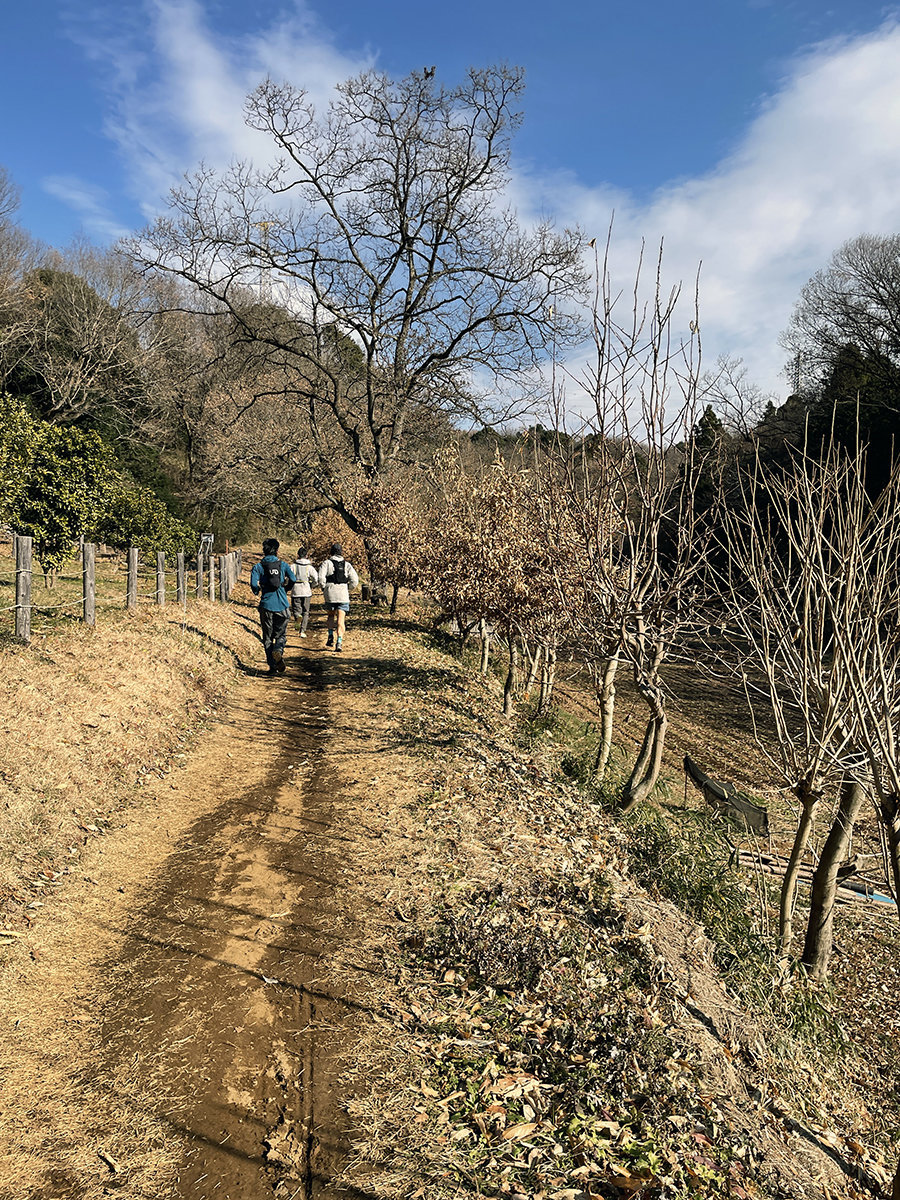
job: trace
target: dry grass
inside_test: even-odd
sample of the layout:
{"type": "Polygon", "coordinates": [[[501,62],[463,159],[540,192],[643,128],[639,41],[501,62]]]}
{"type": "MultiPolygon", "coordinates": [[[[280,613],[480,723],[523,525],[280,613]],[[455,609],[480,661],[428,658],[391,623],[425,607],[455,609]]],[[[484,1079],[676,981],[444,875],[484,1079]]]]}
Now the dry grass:
{"type": "Polygon", "coordinates": [[[26,915],[36,889],[47,888],[77,858],[85,841],[101,834],[122,807],[140,802],[142,781],[149,773],[161,771],[172,757],[188,753],[194,731],[213,711],[235,674],[237,654],[258,658],[251,633],[242,624],[235,628],[233,612],[208,602],[191,602],[186,610],[145,608],[129,618],[122,611],[108,612],[93,631],[70,621],[35,637],[28,649],[9,641],[0,646],[0,892],[7,914],[26,915]]]}
{"type": "MultiPolygon", "coordinates": [[[[34,559],[32,579],[32,631],[37,636],[60,631],[81,619],[83,598],[81,555],[75,555],[63,565],[53,587],[46,587],[38,561],[34,559]]],[[[95,566],[95,600],[97,621],[102,624],[110,618],[118,618],[125,605],[127,575],[126,558],[123,552],[111,552],[97,555],[95,566]]],[[[15,622],[15,565],[11,542],[0,540],[0,639],[13,635],[15,622]]],[[[139,560],[138,581],[139,605],[154,605],[156,596],[156,577],[155,560],[144,554],[139,560]]],[[[166,592],[169,604],[173,604],[176,590],[175,562],[168,558],[166,566],[166,592]]],[[[188,595],[193,598],[195,589],[195,575],[190,570],[187,574],[188,595]]]]}
{"type": "MultiPolygon", "coordinates": [[[[417,629],[413,611],[390,618],[355,609],[344,656],[329,660],[328,686],[336,697],[325,750],[356,832],[339,836],[341,901],[321,973],[374,1013],[348,1069],[359,1161],[351,1173],[373,1197],[428,1200],[475,1194],[565,1200],[618,1196],[759,1195],[810,1197],[863,1195],[854,1176],[871,1178],[879,1162],[866,1143],[874,1132],[859,1099],[870,1078],[849,1051],[840,1074],[813,1080],[799,1049],[792,1073],[774,1063],[765,1044],[768,1030],[723,985],[703,930],[669,903],[647,895],[629,877],[627,837],[559,769],[570,749],[551,728],[539,734],[500,719],[498,684],[481,680],[417,629]],[[834,1168],[822,1146],[849,1162],[849,1176],[834,1168]]],[[[143,793],[138,780],[183,752],[238,666],[260,661],[247,599],[229,607],[190,605],[191,630],[182,628],[174,611],[111,617],[92,634],[70,625],[31,647],[3,649],[0,804],[17,822],[2,837],[9,915],[22,922],[63,863],[143,793]]],[[[149,1151],[137,1167],[148,1188],[163,1169],[151,1149],[156,1133],[136,1085],[125,1075],[96,1084],[76,1081],[77,1098],[103,1115],[103,1088],[121,1093],[149,1151]]],[[[73,1143],[66,1162],[78,1174],[91,1150],[73,1143]]],[[[40,1100],[22,1119],[39,1118],[40,1100]]]]}
{"type": "Polygon", "coordinates": [[[380,666],[391,666],[376,700],[385,721],[398,723],[386,753],[404,752],[420,762],[420,796],[396,810],[392,829],[408,843],[379,846],[392,860],[398,933],[385,958],[398,961],[398,986],[386,999],[394,1032],[374,1031],[359,1053],[379,1082],[353,1104],[361,1158],[372,1172],[372,1193],[390,1197],[485,1195],[565,1197],[729,1195],[818,1196],[859,1196],[884,1173],[868,1115],[856,1084],[846,1079],[852,1054],[825,1077],[812,1074],[820,1064],[798,1044],[792,1064],[769,1053],[770,1029],[723,987],[711,945],[694,921],[636,887],[628,872],[628,838],[557,769],[569,750],[552,734],[530,741],[499,719],[496,683],[483,683],[427,640],[383,626],[378,635],[380,666]],[[828,1160],[832,1151],[846,1162],[846,1172],[828,1160]],[[740,1168],[729,1174],[728,1162],[739,1153],[740,1168]]]}

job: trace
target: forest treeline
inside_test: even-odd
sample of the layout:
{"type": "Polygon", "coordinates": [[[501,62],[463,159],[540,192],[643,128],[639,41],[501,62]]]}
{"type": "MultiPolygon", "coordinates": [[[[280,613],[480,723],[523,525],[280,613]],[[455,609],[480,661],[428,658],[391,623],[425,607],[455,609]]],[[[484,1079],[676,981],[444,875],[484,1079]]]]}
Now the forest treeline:
{"type": "Polygon", "coordinates": [[[395,80],[371,71],[341,85],[328,112],[317,113],[302,90],[267,80],[247,100],[247,121],[272,147],[271,162],[199,170],[171,195],[168,210],[142,233],[113,249],[40,247],[17,223],[15,185],[0,182],[0,518],[36,538],[44,566],[54,570],[80,535],[128,546],[191,547],[201,526],[231,539],[279,527],[304,535],[323,513],[358,539],[373,581],[428,592],[462,635],[480,634],[484,671],[494,642],[506,657],[505,707],[534,685],[548,707],[560,654],[578,655],[593,678],[601,733],[595,776],[608,772],[618,671],[627,669],[645,706],[645,734],[618,793],[625,811],[647,799],[658,785],[668,720],[667,665],[684,657],[741,681],[752,714],[764,707],[777,734],[759,741],[800,814],[781,904],[780,948],[791,952],[798,872],[817,814],[830,812],[831,829],[815,875],[803,960],[818,978],[827,972],[836,881],[860,807],[870,796],[878,812],[895,895],[900,893],[900,755],[895,736],[900,677],[900,497],[894,450],[900,359],[900,237],[861,236],[843,247],[803,290],[784,340],[795,388],[781,407],[752,385],[739,362],[701,363],[701,312],[665,286],[661,259],[639,264],[626,289],[611,279],[604,248],[578,231],[521,222],[504,201],[524,79],[516,68],[494,66],[447,88],[426,71],[395,80]],[[583,370],[564,367],[588,348],[583,370]]]}

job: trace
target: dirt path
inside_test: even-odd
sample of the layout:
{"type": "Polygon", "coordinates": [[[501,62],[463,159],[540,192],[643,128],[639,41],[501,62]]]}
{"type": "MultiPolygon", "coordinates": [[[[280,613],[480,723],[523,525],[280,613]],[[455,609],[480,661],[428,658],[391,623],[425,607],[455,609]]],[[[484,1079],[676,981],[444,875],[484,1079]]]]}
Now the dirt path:
{"type": "Polygon", "coordinates": [[[343,1110],[354,1042],[367,1022],[378,987],[384,882],[366,857],[371,840],[381,836],[379,785],[389,774],[372,779],[366,755],[378,750],[366,659],[354,656],[351,636],[344,658],[325,653],[320,634],[288,652],[289,672],[284,678],[247,677],[186,767],[163,780],[144,810],[104,841],[97,863],[31,936],[31,961],[22,952],[0,991],[4,1034],[0,1055],[5,1131],[0,1136],[0,1194],[3,1200],[167,1196],[197,1200],[310,1200],[340,1195],[365,1200],[365,1183],[338,1191],[332,1181],[347,1165],[350,1136],[343,1110]]]}

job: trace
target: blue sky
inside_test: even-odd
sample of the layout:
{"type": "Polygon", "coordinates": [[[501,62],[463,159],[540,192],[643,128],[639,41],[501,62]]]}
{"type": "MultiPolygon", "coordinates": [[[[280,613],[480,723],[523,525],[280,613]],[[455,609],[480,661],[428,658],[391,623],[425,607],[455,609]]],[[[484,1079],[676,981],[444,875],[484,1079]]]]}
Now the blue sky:
{"type": "Polygon", "coordinates": [[[21,221],[35,236],[59,246],[81,232],[102,243],[139,227],[163,206],[166,189],[203,159],[216,166],[262,149],[241,123],[241,98],[265,73],[289,78],[324,103],[334,82],[370,65],[398,75],[429,64],[451,83],[469,66],[505,60],[525,67],[528,81],[523,128],[517,137],[510,194],[524,218],[549,213],[601,236],[616,211],[615,260],[627,277],[643,237],[652,243],[664,236],[670,278],[692,280],[701,259],[701,309],[707,359],[724,352],[742,355],[753,379],[784,395],[778,338],[802,284],[844,240],[860,232],[900,232],[900,30],[895,9],[867,0],[840,0],[830,5],[804,0],[696,0],[692,4],[507,0],[456,0],[452,3],[299,0],[286,4],[228,0],[133,0],[129,3],[6,0],[0,9],[0,104],[5,115],[0,160],[23,190],[21,221]]]}

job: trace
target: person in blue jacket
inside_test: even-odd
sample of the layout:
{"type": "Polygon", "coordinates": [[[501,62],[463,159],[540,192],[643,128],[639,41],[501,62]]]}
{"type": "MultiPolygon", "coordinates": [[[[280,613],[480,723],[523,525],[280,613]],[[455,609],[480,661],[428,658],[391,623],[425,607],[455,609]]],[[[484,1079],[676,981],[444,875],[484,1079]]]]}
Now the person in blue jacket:
{"type": "Polygon", "coordinates": [[[279,542],[273,538],[267,538],[262,542],[263,558],[252,568],[250,581],[253,594],[260,596],[259,609],[263,643],[269,669],[268,674],[285,673],[284,655],[290,607],[287,593],[291,591],[296,581],[291,568],[278,557],[279,542]]]}

